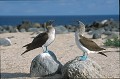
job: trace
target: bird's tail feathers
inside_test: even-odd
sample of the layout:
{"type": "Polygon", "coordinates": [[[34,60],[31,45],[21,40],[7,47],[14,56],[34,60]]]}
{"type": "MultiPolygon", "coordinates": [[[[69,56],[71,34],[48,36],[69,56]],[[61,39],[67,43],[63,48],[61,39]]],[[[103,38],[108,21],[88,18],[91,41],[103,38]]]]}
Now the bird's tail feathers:
{"type": "Polygon", "coordinates": [[[107,55],[102,52],[99,52],[97,53],[103,55],[107,57],[107,55]]]}
{"type": "Polygon", "coordinates": [[[22,55],[29,51],[30,50],[27,50],[25,51],[20,55],[22,55]]]}
{"type": "Polygon", "coordinates": [[[27,44],[22,47],[22,48],[25,47],[29,46],[31,44],[27,44]]]}

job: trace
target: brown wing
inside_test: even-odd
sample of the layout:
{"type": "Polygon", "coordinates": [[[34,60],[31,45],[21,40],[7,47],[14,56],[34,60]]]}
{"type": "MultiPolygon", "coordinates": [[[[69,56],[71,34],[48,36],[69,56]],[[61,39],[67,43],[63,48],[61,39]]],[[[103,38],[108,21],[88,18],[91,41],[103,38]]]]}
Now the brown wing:
{"type": "Polygon", "coordinates": [[[39,35],[34,38],[32,42],[22,47],[26,47],[27,50],[20,55],[22,55],[27,52],[34,49],[41,47],[42,47],[43,44],[47,41],[48,37],[48,36],[47,32],[43,32],[45,33],[40,33],[39,35]]]}
{"type": "Polygon", "coordinates": [[[97,51],[106,50],[102,48],[101,48],[93,41],[80,35],[80,40],[79,38],[80,43],[88,49],[92,51],[97,51]]]}

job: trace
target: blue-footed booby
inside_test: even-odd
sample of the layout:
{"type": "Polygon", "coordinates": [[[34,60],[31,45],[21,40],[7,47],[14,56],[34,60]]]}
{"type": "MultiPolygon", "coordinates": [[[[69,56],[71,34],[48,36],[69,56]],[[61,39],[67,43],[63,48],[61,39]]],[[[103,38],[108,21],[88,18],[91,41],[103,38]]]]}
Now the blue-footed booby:
{"type": "Polygon", "coordinates": [[[27,50],[22,53],[21,55],[22,55],[27,52],[34,49],[41,47],[43,48],[43,52],[48,52],[47,46],[48,46],[54,41],[55,37],[55,30],[53,26],[52,25],[53,21],[51,20],[46,23],[46,27],[47,31],[42,33],[41,33],[34,38],[32,42],[22,47],[26,47],[27,50]]]}
{"type": "Polygon", "coordinates": [[[87,55],[90,53],[96,53],[101,54],[107,57],[108,56],[103,53],[99,51],[105,50],[105,49],[100,47],[93,41],[85,37],[84,38],[85,26],[81,21],[78,21],[78,25],[79,24],[76,28],[75,35],[75,41],[77,45],[78,48],[80,49],[84,52],[83,56],[80,56],[80,60],[86,60],[87,59],[87,55]]]}

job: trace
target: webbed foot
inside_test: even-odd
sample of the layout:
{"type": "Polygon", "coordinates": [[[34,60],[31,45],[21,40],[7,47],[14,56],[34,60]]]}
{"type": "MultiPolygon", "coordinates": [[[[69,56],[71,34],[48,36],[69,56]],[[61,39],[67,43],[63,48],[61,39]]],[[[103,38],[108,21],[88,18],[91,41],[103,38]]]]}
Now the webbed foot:
{"type": "Polygon", "coordinates": [[[46,51],[43,52],[46,53],[50,53],[48,51],[50,50],[46,50],[46,51]]]}
{"type": "Polygon", "coordinates": [[[82,56],[81,55],[79,60],[81,61],[85,61],[87,58],[87,56],[85,55],[82,56]]]}

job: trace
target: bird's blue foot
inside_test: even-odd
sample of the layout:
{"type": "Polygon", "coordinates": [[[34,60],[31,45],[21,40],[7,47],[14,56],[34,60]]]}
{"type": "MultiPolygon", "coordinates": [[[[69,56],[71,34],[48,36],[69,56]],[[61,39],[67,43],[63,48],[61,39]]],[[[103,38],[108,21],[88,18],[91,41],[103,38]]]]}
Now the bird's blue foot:
{"type": "Polygon", "coordinates": [[[46,53],[50,53],[48,51],[50,50],[46,50],[46,51],[43,52],[46,53]]]}
{"type": "Polygon", "coordinates": [[[85,61],[87,58],[87,56],[85,55],[81,56],[80,57],[80,61],[85,61]]]}

